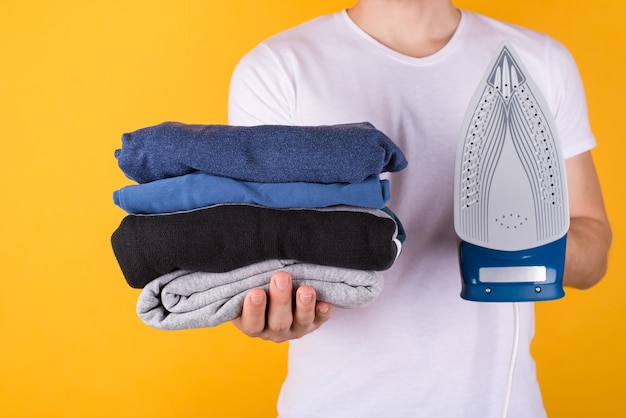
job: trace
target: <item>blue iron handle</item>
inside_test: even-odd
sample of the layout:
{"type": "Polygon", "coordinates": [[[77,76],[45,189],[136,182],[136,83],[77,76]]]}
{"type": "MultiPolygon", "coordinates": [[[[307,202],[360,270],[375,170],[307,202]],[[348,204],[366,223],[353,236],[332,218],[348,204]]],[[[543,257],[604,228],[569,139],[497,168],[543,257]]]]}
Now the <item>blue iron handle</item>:
{"type": "Polygon", "coordinates": [[[482,302],[526,302],[552,300],[561,298],[565,295],[562,284],[564,265],[567,233],[562,238],[541,246],[524,250],[512,251],[495,250],[460,241],[459,248],[459,258],[462,281],[461,297],[466,300],[482,302]]]}

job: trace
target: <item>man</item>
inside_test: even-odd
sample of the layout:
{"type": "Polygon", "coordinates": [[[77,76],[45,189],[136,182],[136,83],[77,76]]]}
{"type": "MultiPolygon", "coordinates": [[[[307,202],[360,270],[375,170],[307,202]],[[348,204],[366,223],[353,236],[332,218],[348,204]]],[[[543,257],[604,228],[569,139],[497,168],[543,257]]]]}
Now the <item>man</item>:
{"type": "Polygon", "coordinates": [[[392,198],[388,205],[398,215],[408,233],[401,256],[385,275],[385,288],[379,299],[364,309],[342,310],[316,300],[314,288],[300,286],[293,302],[291,278],[285,272],[274,275],[268,295],[259,288],[248,293],[242,315],[234,323],[244,334],[277,342],[290,340],[289,371],[280,396],[278,408],[280,416],[343,417],[493,417],[508,413],[509,417],[545,417],[529,346],[533,336],[534,316],[532,303],[521,303],[517,313],[510,303],[480,303],[461,300],[456,237],[453,226],[452,189],[456,148],[465,111],[498,46],[505,40],[513,46],[548,102],[560,136],[566,164],[571,222],[568,236],[564,285],[584,289],[592,286],[604,276],[611,233],[590,151],[596,143],[589,127],[584,93],[574,61],[564,47],[547,36],[455,8],[450,0],[360,0],[350,9],[313,20],[266,40],[242,59],[233,76],[229,108],[231,125],[281,124],[286,125],[324,125],[368,121],[391,138],[403,149],[410,167],[391,176],[392,198]],[[519,339],[515,339],[515,318],[519,327],[519,339]]]}

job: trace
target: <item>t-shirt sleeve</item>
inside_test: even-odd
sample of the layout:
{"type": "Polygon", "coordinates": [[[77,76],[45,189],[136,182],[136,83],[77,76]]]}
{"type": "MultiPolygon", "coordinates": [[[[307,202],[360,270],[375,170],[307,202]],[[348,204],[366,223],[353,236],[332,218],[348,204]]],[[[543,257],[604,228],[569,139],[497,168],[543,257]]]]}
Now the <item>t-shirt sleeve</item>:
{"type": "Polygon", "coordinates": [[[285,69],[280,64],[276,56],[264,44],[260,44],[243,57],[237,65],[231,77],[229,93],[228,113],[229,125],[249,126],[265,124],[274,124],[293,125],[293,104],[294,90],[285,69]]]}
{"type": "Polygon", "coordinates": [[[590,126],[586,98],[580,73],[574,59],[568,50],[561,44],[554,41],[549,53],[550,71],[550,78],[554,86],[555,97],[553,98],[555,123],[558,127],[563,155],[565,159],[578,155],[595,147],[596,141],[590,126]]]}

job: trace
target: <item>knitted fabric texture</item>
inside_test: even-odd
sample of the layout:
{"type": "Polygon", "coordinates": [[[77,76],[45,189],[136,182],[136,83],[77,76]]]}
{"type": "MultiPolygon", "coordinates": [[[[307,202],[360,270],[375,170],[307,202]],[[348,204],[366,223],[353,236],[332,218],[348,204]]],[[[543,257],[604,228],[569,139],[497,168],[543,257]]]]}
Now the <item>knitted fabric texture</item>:
{"type": "Polygon", "coordinates": [[[155,215],[127,215],[110,238],[116,258],[129,285],[136,288],[142,288],[153,279],[177,269],[210,272],[224,272],[269,259],[294,259],[298,262],[364,270],[385,270],[393,264],[400,249],[398,243],[398,222],[384,210],[339,206],[322,209],[275,209],[252,205],[224,204],[186,212],[155,215]]]}
{"type": "Polygon", "coordinates": [[[194,328],[212,327],[234,319],[240,315],[245,296],[250,289],[257,288],[268,290],[271,276],[278,271],[285,271],[291,274],[294,290],[303,285],[315,287],[317,299],[328,302],[341,308],[354,308],[366,306],[380,294],[383,286],[383,280],[380,272],[348,269],[310,264],[302,264],[292,260],[268,260],[223,273],[194,272],[179,270],[164,275],[150,282],[141,292],[137,302],[137,314],[144,323],[157,329],[176,330],[194,328]]]}

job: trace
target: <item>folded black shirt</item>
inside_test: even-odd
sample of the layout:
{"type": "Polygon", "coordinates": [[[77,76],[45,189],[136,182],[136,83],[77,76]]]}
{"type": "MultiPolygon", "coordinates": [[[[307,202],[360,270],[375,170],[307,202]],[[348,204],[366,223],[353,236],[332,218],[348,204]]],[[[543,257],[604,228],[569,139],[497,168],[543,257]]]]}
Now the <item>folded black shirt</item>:
{"type": "Polygon", "coordinates": [[[398,237],[399,223],[385,210],[340,206],[321,209],[277,209],[245,204],[221,204],[191,211],[152,215],[127,215],[113,234],[111,240],[115,255],[126,280],[131,287],[142,288],[153,279],[177,269],[210,272],[224,272],[269,259],[291,259],[306,263],[364,270],[385,270],[393,264],[400,249],[398,237]]]}

